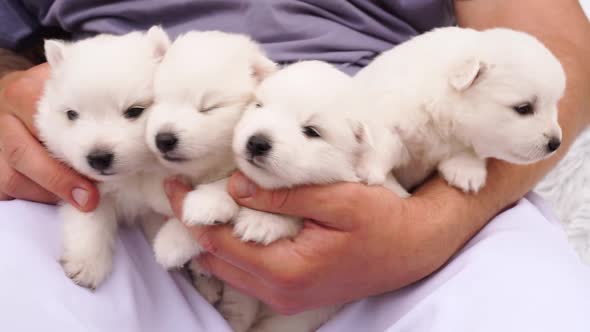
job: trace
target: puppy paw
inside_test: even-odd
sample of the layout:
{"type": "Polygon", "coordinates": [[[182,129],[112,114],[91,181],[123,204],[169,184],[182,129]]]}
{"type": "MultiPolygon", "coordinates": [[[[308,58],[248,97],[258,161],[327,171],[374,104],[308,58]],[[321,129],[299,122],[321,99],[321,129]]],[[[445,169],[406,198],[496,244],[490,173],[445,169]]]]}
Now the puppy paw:
{"type": "Polygon", "coordinates": [[[87,256],[65,253],[59,261],[66,275],[78,285],[89,289],[94,290],[101,284],[110,273],[112,268],[112,254],[108,253],[109,254],[104,253],[96,255],[89,255],[87,256]]]}
{"type": "Polygon", "coordinates": [[[192,258],[201,252],[201,248],[191,235],[186,227],[178,219],[171,219],[161,227],[154,239],[153,246],[156,261],[166,269],[177,268],[182,266],[192,258]]]}
{"type": "Polygon", "coordinates": [[[381,171],[375,167],[371,167],[368,163],[364,162],[360,162],[356,170],[356,174],[362,183],[366,184],[370,186],[377,185],[383,185],[386,181],[386,175],[381,171]]]}
{"type": "Polygon", "coordinates": [[[219,302],[222,296],[223,286],[223,282],[216,278],[212,276],[196,276],[192,284],[199,293],[206,301],[212,305],[214,305],[219,302]]]}
{"type": "MultiPolygon", "coordinates": [[[[225,283],[222,298],[217,307],[219,312],[228,323],[234,332],[243,332],[250,331],[250,329],[255,322],[260,305],[260,302],[255,298],[247,295],[226,284],[225,283]]],[[[280,329],[276,331],[282,331],[280,329]]]]}
{"type": "Polygon", "coordinates": [[[458,188],[467,193],[476,193],[485,185],[487,173],[485,166],[485,162],[479,160],[453,159],[448,161],[444,162],[439,165],[439,170],[445,180],[451,185],[458,188]]]}
{"type": "Polygon", "coordinates": [[[188,270],[191,276],[192,283],[195,288],[207,302],[213,305],[217,304],[221,299],[223,292],[224,285],[222,281],[211,275],[203,270],[196,261],[191,261],[188,266],[188,270]]]}
{"type": "Polygon", "coordinates": [[[183,222],[189,226],[200,225],[211,225],[221,223],[226,223],[232,220],[234,216],[238,213],[239,207],[227,192],[215,190],[204,190],[196,189],[188,194],[183,204],[183,222]]]}
{"type": "Polygon", "coordinates": [[[412,195],[400,184],[393,176],[394,175],[388,175],[388,176],[383,186],[384,187],[397,195],[403,199],[408,198],[412,195]]]}
{"type": "Polygon", "coordinates": [[[280,215],[262,212],[245,208],[242,208],[239,213],[234,223],[234,234],[244,241],[250,241],[260,243],[267,245],[281,238],[291,238],[298,234],[302,226],[301,221],[296,218],[280,215]]]}

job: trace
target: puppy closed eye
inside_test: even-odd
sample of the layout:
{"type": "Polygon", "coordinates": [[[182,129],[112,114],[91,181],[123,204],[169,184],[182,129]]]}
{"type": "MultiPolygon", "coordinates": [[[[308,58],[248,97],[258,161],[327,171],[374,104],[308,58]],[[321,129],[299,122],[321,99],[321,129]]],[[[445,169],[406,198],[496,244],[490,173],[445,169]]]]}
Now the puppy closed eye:
{"type": "Polygon", "coordinates": [[[66,113],[68,120],[73,121],[77,120],[79,117],[79,116],[78,112],[72,110],[68,110],[66,113]]]}
{"type": "Polygon", "coordinates": [[[215,109],[221,107],[218,105],[213,105],[215,106],[211,106],[200,108],[199,111],[201,113],[206,113],[210,112],[215,109]]]}
{"type": "Polygon", "coordinates": [[[515,112],[523,116],[530,115],[534,114],[534,106],[530,103],[527,102],[527,103],[520,104],[512,107],[515,112]]]}
{"type": "Polygon", "coordinates": [[[321,138],[321,134],[317,128],[313,126],[306,126],[304,127],[303,128],[303,133],[306,137],[311,138],[321,138]]]}
{"type": "Polygon", "coordinates": [[[202,113],[208,113],[214,110],[223,108],[231,105],[231,102],[225,102],[221,103],[213,104],[209,106],[204,106],[199,109],[199,112],[202,113]]]}
{"type": "Polygon", "coordinates": [[[146,107],[140,106],[133,106],[129,108],[124,112],[124,117],[128,119],[134,119],[140,117],[143,112],[144,112],[145,108],[146,107]]]}

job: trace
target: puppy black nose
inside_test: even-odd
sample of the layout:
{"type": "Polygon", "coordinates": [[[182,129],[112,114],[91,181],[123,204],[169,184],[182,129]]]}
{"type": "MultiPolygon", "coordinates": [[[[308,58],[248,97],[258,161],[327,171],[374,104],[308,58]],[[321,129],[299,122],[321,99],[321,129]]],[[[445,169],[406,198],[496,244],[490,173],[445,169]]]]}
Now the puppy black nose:
{"type": "Polygon", "coordinates": [[[109,169],[112,165],[114,157],[113,153],[101,150],[92,151],[92,152],[86,156],[88,164],[94,169],[99,171],[103,171],[109,169]]]}
{"type": "Polygon", "coordinates": [[[165,133],[159,133],[157,134],[155,139],[157,148],[163,153],[169,152],[175,149],[177,145],[178,141],[178,139],[175,134],[167,132],[163,132],[165,133]]]}
{"type": "Polygon", "coordinates": [[[561,144],[561,140],[555,137],[551,137],[547,145],[547,151],[549,152],[553,152],[557,150],[560,146],[561,144]]]}
{"type": "Polygon", "coordinates": [[[247,150],[250,155],[254,157],[257,156],[263,156],[267,154],[272,148],[271,142],[266,136],[260,135],[254,135],[249,138],[247,144],[247,150]]]}

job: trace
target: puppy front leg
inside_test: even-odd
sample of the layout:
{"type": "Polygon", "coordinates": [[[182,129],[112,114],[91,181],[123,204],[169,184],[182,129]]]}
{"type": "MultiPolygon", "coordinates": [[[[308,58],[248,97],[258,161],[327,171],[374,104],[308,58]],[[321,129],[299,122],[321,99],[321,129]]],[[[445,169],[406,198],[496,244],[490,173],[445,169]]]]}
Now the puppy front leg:
{"type": "Polygon", "coordinates": [[[458,188],[467,193],[477,193],[485,184],[487,173],[485,159],[481,159],[469,152],[461,152],[439,163],[438,170],[443,177],[449,184],[458,188]]]}
{"type": "Polygon", "coordinates": [[[234,222],[234,234],[244,241],[251,241],[267,245],[281,238],[291,238],[297,235],[302,227],[302,223],[299,218],[283,215],[269,213],[242,207],[241,207],[237,216],[234,222]]]}
{"type": "Polygon", "coordinates": [[[188,271],[191,275],[192,283],[195,288],[207,302],[213,305],[219,302],[224,294],[224,283],[219,279],[211,275],[206,271],[202,268],[196,260],[191,260],[188,265],[188,271]]]}
{"type": "MultiPolygon", "coordinates": [[[[400,136],[384,127],[376,128],[372,131],[372,138],[373,144],[361,153],[357,167],[357,175],[364,184],[371,185],[384,185],[387,183],[389,187],[401,187],[401,185],[393,185],[391,176],[388,178],[394,168],[399,167],[408,161],[408,154],[406,149],[400,136]]],[[[393,192],[398,192],[397,188],[393,192]]],[[[396,183],[398,181],[393,179],[396,183]]]]}
{"type": "Polygon", "coordinates": [[[333,306],[326,306],[292,315],[288,316],[278,314],[273,312],[268,307],[264,307],[263,313],[259,316],[263,317],[247,332],[272,332],[276,331],[287,332],[309,332],[316,331],[336,313],[342,306],[340,305],[333,306]]]}
{"type": "Polygon", "coordinates": [[[117,230],[117,222],[114,207],[107,202],[102,202],[94,212],[86,213],[81,212],[70,205],[60,206],[60,211],[63,221],[63,252],[60,262],[67,276],[80,286],[94,290],[108,275],[112,269],[113,252],[117,230]]]}
{"type": "Polygon", "coordinates": [[[200,225],[212,225],[218,223],[226,223],[233,219],[239,211],[239,207],[226,190],[228,178],[221,180],[207,184],[199,185],[187,195],[183,204],[183,222],[189,226],[200,225]]]}
{"type": "MultiPolygon", "coordinates": [[[[154,237],[153,246],[156,261],[166,269],[182,267],[187,262],[202,251],[200,246],[194,239],[185,225],[178,219],[172,218],[165,222],[154,237]]],[[[151,216],[151,218],[157,218],[160,216],[151,216]]]]}
{"type": "Polygon", "coordinates": [[[382,186],[396,194],[401,198],[409,198],[411,195],[398,181],[395,177],[391,171],[386,175],[386,179],[384,185],[382,186]]]}
{"type": "MultiPolygon", "coordinates": [[[[248,332],[256,320],[260,305],[260,302],[255,298],[247,295],[230,286],[229,284],[224,284],[223,293],[220,303],[217,307],[220,313],[231,327],[233,332],[248,332]]],[[[281,331],[280,329],[276,331],[281,331]]]]}

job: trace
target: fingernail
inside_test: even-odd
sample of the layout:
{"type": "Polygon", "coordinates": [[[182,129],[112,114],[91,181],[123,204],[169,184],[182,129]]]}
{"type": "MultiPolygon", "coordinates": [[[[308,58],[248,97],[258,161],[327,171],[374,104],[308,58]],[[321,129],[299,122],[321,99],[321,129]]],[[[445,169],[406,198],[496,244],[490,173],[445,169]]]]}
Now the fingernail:
{"type": "Polygon", "coordinates": [[[233,188],[234,192],[238,198],[245,198],[253,196],[255,194],[256,188],[255,184],[248,179],[242,175],[241,174],[235,177],[233,184],[233,188]]]}
{"type": "Polygon", "coordinates": [[[88,191],[86,189],[80,188],[74,188],[72,191],[72,196],[74,200],[79,207],[83,207],[88,203],[89,195],[88,191]]]}

